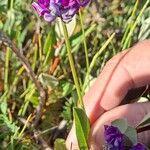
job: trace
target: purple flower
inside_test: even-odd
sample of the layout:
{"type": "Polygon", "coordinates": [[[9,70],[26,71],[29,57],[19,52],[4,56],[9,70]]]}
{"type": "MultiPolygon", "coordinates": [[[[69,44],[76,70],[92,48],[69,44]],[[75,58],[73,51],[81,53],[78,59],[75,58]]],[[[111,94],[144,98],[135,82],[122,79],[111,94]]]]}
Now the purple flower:
{"type": "Polygon", "coordinates": [[[106,143],[110,150],[124,150],[123,141],[123,135],[118,128],[111,125],[112,126],[104,125],[104,130],[105,128],[104,134],[104,138],[105,136],[106,143]]]}
{"type": "Polygon", "coordinates": [[[131,148],[131,150],[146,150],[145,146],[143,144],[139,143],[136,144],[136,145],[131,148]]]}
{"type": "Polygon", "coordinates": [[[78,12],[80,7],[84,7],[92,0],[37,0],[37,2],[33,2],[32,4],[33,8],[37,11],[38,15],[43,17],[46,21],[51,22],[57,18],[55,17],[59,17],[62,18],[63,21],[67,23],[67,22],[71,21],[72,17],[78,12]]]}

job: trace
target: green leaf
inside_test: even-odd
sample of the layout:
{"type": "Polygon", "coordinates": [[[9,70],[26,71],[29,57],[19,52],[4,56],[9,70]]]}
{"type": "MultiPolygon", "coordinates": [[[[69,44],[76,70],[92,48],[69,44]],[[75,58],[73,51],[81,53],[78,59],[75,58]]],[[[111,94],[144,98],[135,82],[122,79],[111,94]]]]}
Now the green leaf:
{"type": "Polygon", "coordinates": [[[65,145],[65,140],[63,139],[56,139],[55,143],[54,144],[54,150],[67,150],[67,149],[65,145]]]}
{"type": "Polygon", "coordinates": [[[150,112],[146,115],[145,116],[141,122],[137,125],[137,127],[146,125],[150,123],[150,112]]]}
{"type": "Polygon", "coordinates": [[[50,31],[49,31],[44,43],[44,52],[45,54],[49,52],[47,51],[51,51],[52,47],[53,44],[55,40],[55,35],[54,28],[53,25],[50,29],[50,31]]]}
{"type": "Polygon", "coordinates": [[[7,112],[7,102],[5,101],[3,101],[0,106],[1,112],[4,114],[8,113],[7,112]]]}
{"type": "Polygon", "coordinates": [[[60,81],[60,86],[62,87],[63,91],[62,95],[65,96],[66,96],[72,92],[74,88],[74,85],[67,81],[60,81]]]}
{"type": "Polygon", "coordinates": [[[125,131],[126,131],[128,127],[128,123],[126,119],[118,119],[114,121],[113,120],[112,125],[118,128],[121,132],[121,133],[125,133],[125,131]]]}
{"type": "Polygon", "coordinates": [[[39,100],[37,96],[32,95],[30,99],[29,99],[33,106],[33,107],[37,107],[39,104],[39,100]]]}
{"type": "Polygon", "coordinates": [[[76,134],[79,146],[80,149],[84,150],[88,150],[88,140],[90,128],[90,124],[88,119],[85,113],[86,112],[82,110],[84,109],[78,108],[74,108],[74,109],[73,113],[75,122],[76,134]]]}
{"type": "Polygon", "coordinates": [[[135,128],[128,126],[128,127],[124,134],[132,143],[133,145],[137,143],[137,133],[135,128]]]}
{"type": "Polygon", "coordinates": [[[50,75],[45,73],[41,73],[39,76],[39,79],[43,85],[43,86],[47,86],[45,87],[49,86],[54,89],[55,87],[56,89],[56,87],[59,83],[58,79],[50,75]]]}
{"type": "Polygon", "coordinates": [[[52,62],[52,58],[53,58],[55,52],[53,47],[56,41],[56,37],[55,33],[54,26],[51,26],[50,31],[48,33],[48,37],[47,35],[46,39],[44,43],[46,43],[44,45],[44,49],[45,59],[43,63],[43,67],[44,67],[48,64],[52,62]]]}
{"type": "Polygon", "coordinates": [[[12,132],[14,133],[20,128],[16,126],[18,125],[15,124],[15,122],[11,122],[7,116],[3,116],[3,120],[6,125],[11,131],[12,132]]]}

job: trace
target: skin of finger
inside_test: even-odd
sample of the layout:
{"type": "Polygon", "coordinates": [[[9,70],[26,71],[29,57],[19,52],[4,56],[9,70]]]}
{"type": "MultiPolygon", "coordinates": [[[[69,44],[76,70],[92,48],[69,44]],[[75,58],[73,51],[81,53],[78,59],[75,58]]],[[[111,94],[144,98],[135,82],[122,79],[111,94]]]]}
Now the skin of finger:
{"type": "Polygon", "coordinates": [[[148,40],[146,40],[136,45],[130,52],[123,61],[123,65],[126,69],[130,75],[133,80],[135,88],[136,87],[140,87],[150,83],[150,70],[148,69],[150,66],[150,41],[148,40]]]}
{"type": "MultiPolygon", "coordinates": [[[[93,125],[91,130],[91,134],[90,141],[91,147],[94,147],[95,150],[101,150],[103,145],[104,145],[104,125],[110,125],[110,123],[114,120],[122,118],[123,119],[127,119],[130,126],[135,127],[143,118],[150,110],[150,103],[132,103],[134,104],[130,104],[119,106],[103,114],[93,125]]],[[[139,133],[138,136],[138,142],[145,143],[143,144],[148,144],[150,141],[150,131],[144,131],[146,132],[139,133]]]]}
{"type": "Polygon", "coordinates": [[[141,42],[136,45],[127,52],[121,59],[119,64],[117,64],[117,66],[107,86],[103,96],[101,99],[97,100],[100,102],[100,106],[104,108],[105,110],[109,110],[115,107],[120,104],[120,103],[126,94],[127,91],[132,88],[137,88],[146,85],[150,83],[150,69],[148,69],[150,66],[150,41],[148,40],[141,42]]]}
{"type": "Polygon", "coordinates": [[[91,124],[105,111],[107,111],[117,106],[121,103],[122,100],[130,89],[139,87],[150,83],[150,68],[150,55],[150,41],[146,39],[146,41],[141,42],[136,45],[132,48],[121,53],[112,58],[106,65],[101,73],[93,85],[88,92],[88,93],[85,94],[84,99],[84,103],[86,112],[91,122],[91,124]]]}
{"type": "MultiPolygon", "coordinates": [[[[103,108],[100,104],[100,99],[105,95],[104,93],[106,92],[107,84],[110,84],[107,82],[111,80],[110,79],[112,71],[113,72],[116,65],[116,64],[120,62],[121,58],[125,55],[127,51],[124,51],[115,56],[109,61],[107,63],[100,74],[96,80],[90,88],[88,92],[85,94],[83,98],[85,110],[86,110],[86,113],[90,120],[91,124],[93,124],[98,117],[105,112],[106,108],[103,108]]],[[[116,76],[119,72],[119,74],[124,74],[123,70],[119,67],[118,68],[120,69],[117,69],[117,74],[115,73],[116,76]]],[[[124,80],[122,81],[125,81],[129,79],[128,78],[128,76],[124,76],[124,80]]],[[[118,78],[120,77],[120,84],[123,76],[119,75],[118,78]]],[[[126,83],[127,88],[129,86],[130,86],[128,81],[126,83]]],[[[114,76],[113,74],[113,79],[111,79],[112,80],[114,80],[114,76]]],[[[112,96],[113,96],[113,92],[111,91],[112,92],[112,96]]],[[[115,84],[116,86],[116,83],[115,84]]]]}
{"type": "MultiPolygon", "coordinates": [[[[144,85],[149,84],[149,82],[148,77],[150,73],[150,69],[146,69],[146,68],[150,68],[150,58],[149,61],[150,55],[150,41],[146,40],[136,45],[132,48],[124,51],[120,53],[114,57],[109,61],[108,62],[99,76],[90,89],[85,95],[83,99],[85,108],[87,115],[90,119],[91,125],[96,121],[98,117],[106,111],[107,111],[119,105],[122,100],[125,96],[128,90],[134,88],[144,85]],[[136,75],[140,72],[139,76],[136,75]],[[146,56],[146,61],[145,59],[146,56]],[[136,67],[133,66],[135,65],[136,67]]],[[[72,129],[67,140],[67,148],[69,143],[69,145],[73,142],[76,146],[77,143],[74,136],[75,136],[75,131],[72,129]],[[74,137],[74,139],[73,140],[69,137],[74,137]]]]}

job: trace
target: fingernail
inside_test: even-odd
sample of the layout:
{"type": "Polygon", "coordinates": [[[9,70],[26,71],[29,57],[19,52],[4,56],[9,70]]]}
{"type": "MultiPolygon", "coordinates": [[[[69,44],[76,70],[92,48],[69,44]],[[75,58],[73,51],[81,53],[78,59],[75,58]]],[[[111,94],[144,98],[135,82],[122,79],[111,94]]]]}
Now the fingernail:
{"type": "Polygon", "coordinates": [[[99,148],[96,144],[92,143],[90,146],[90,150],[101,150],[100,147],[99,148]]]}
{"type": "Polygon", "coordinates": [[[68,150],[79,150],[78,146],[72,143],[71,142],[70,149],[68,150]]]}
{"type": "Polygon", "coordinates": [[[67,150],[79,150],[78,146],[75,142],[74,144],[73,141],[68,141],[70,142],[66,141],[66,146],[67,150]]]}

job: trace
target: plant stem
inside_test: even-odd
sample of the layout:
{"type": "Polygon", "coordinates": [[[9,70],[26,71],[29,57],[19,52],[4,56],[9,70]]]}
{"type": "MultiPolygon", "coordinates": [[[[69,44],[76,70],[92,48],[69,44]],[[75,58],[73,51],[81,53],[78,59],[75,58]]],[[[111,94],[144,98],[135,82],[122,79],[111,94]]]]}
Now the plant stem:
{"type": "Polygon", "coordinates": [[[79,83],[75,67],[75,65],[71,51],[71,47],[68,34],[67,28],[65,23],[63,21],[62,24],[64,35],[66,46],[67,51],[70,65],[73,77],[73,78],[77,92],[77,93],[79,100],[79,105],[83,108],[84,108],[83,101],[82,102],[82,97],[79,83]]]}
{"type": "MultiPolygon", "coordinates": [[[[106,48],[110,43],[115,36],[115,33],[113,33],[109,38],[103,45],[99,50],[94,56],[90,64],[89,69],[89,74],[91,72],[96,62],[96,61],[100,55],[106,48]]],[[[88,74],[86,74],[85,81],[83,85],[83,92],[85,90],[88,84],[87,82],[88,78],[88,74]]]]}
{"type": "Polygon", "coordinates": [[[135,29],[140,20],[140,19],[148,5],[150,1],[150,0],[147,0],[144,5],[136,19],[129,32],[128,36],[127,36],[125,41],[123,45],[123,48],[121,49],[125,49],[129,47],[128,45],[131,37],[132,36],[135,29]]]}
{"type": "Polygon", "coordinates": [[[4,90],[7,91],[8,91],[9,87],[8,78],[9,64],[10,56],[10,48],[7,47],[6,50],[5,63],[5,67],[4,80],[4,90]]]}
{"type": "Polygon", "coordinates": [[[38,35],[38,42],[39,50],[39,54],[40,62],[42,62],[42,50],[41,37],[40,32],[38,35]]]}
{"type": "Polygon", "coordinates": [[[139,0],[137,0],[135,4],[131,15],[127,22],[128,24],[127,23],[127,27],[125,31],[125,32],[121,41],[121,45],[123,48],[123,45],[125,41],[129,31],[130,30],[132,26],[134,21],[133,20],[137,11],[138,6],[139,4],[139,0]]]}
{"type": "Polygon", "coordinates": [[[148,123],[148,125],[141,127],[136,128],[137,132],[138,133],[139,133],[150,130],[150,125],[148,123]]]}
{"type": "Polygon", "coordinates": [[[86,63],[87,73],[89,76],[89,64],[88,51],[87,46],[85,33],[84,29],[83,20],[81,9],[79,11],[80,20],[81,26],[83,37],[84,50],[85,54],[86,63]]]}
{"type": "Polygon", "coordinates": [[[30,114],[25,123],[21,131],[18,136],[18,138],[21,138],[22,137],[24,132],[27,127],[32,116],[32,114],[30,114]]]}
{"type": "Polygon", "coordinates": [[[8,0],[7,6],[9,10],[12,10],[13,9],[14,1],[15,0],[8,0]]]}

